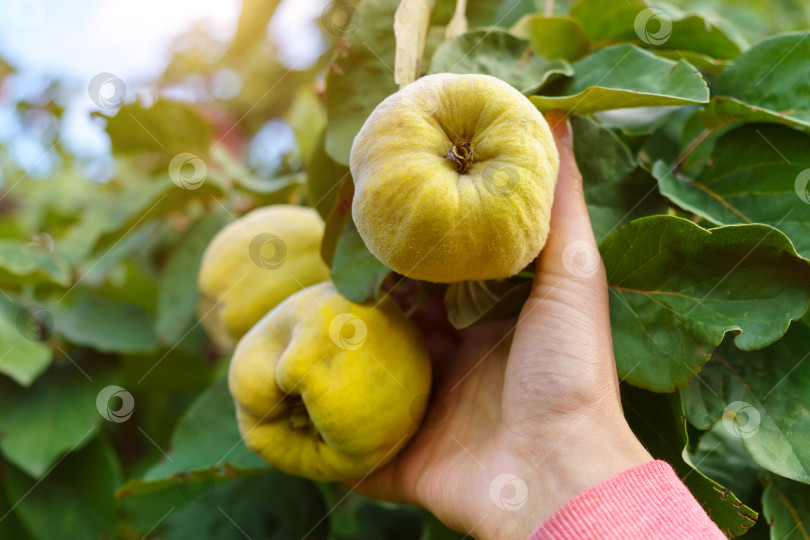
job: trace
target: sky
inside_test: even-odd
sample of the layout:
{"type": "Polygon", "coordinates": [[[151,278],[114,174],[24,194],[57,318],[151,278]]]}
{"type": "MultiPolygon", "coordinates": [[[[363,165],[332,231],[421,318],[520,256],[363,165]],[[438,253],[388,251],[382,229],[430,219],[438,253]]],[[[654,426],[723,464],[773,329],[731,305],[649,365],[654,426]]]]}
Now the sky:
{"type": "Polygon", "coordinates": [[[112,72],[126,80],[157,74],[161,64],[168,60],[167,48],[171,38],[196,21],[205,19],[216,32],[223,37],[233,31],[239,10],[239,0],[141,0],[137,2],[116,0],[6,0],[7,8],[0,15],[0,50],[19,67],[34,72],[56,74],[87,80],[100,71],[112,72]]]}
{"type": "MultiPolygon", "coordinates": [[[[92,78],[100,73],[111,73],[126,82],[128,100],[151,79],[159,75],[170,58],[170,45],[175,37],[195,23],[203,22],[214,36],[226,38],[234,32],[241,5],[241,0],[141,0],[137,2],[120,0],[3,0],[0,4],[0,54],[18,70],[12,84],[7,84],[0,96],[0,140],[33,176],[48,170],[49,160],[33,137],[27,137],[11,119],[8,109],[18,97],[35,93],[54,77],[73,88],[64,118],[63,144],[78,155],[95,155],[109,152],[109,141],[88,115],[99,108],[90,98],[87,88],[92,78]]],[[[312,37],[319,33],[314,21],[325,5],[325,0],[283,0],[267,33],[281,46],[281,61],[301,66],[302,55],[311,54],[313,62],[318,51],[301,48],[300,43],[312,44],[312,37]]]]}

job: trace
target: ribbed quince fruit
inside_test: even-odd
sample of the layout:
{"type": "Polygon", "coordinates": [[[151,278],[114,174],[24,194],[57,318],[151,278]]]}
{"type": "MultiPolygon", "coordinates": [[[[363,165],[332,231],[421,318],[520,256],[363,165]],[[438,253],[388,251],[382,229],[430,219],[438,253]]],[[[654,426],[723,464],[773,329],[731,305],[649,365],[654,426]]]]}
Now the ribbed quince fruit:
{"type": "Polygon", "coordinates": [[[217,343],[226,347],[231,346],[271,309],[290,295],[308,286],[328,279],[329,270],[319,254],[325,224],[316,211],[310,208],[290,205],[273,205],[254,210],[227,226],[215,236],[208,246],[203,257],[198,279],[198,286],[202,296],[198,311],[205,327],[217,343]]]}
{"type": "Polygon", "coordinates": [[[230,367],[229,386],[236,403],[239,427],[247,446],[281,471],[321,481],[334,481],[360,477],[390,460],[417,429],[425,408],[431,381],[430,365],[425,346],[417,329],[389,297],[375,305],[355,304],[341,297],[330,282],[325,282],[300,291],[281,303],[250,330],[237,345],[230,367]]]}
{"type": "Polygon", "coordinates": [[[423,77],[382,101],[368,118],[353,143],[349,164],[356,188],[352,208],[355,223],[370,252],[398,273],[420,280],[442,282],[503,278],[516,274],[537,256],[547,237],[559,156],[547,123],[527,98],[503,81],[487,75],[459,75],[442,73],[423,77]]]}

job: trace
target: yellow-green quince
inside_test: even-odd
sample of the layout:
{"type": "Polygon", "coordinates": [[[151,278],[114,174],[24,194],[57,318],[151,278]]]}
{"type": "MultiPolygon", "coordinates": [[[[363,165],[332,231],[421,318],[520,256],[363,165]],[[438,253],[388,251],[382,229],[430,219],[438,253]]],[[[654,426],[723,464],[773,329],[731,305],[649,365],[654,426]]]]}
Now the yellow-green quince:
{"type": "Polygon", "coordinates": [[[205,327],[216,342],[228,349],[269,311],[287,297],[303,288],[328,279],[329,269],[321,258],[320,249],[325,225],[316,211],[310,208],[291,205],[273,205],[254,210],[230,224],[217,234],[208,246],[203,257],[198,277],[198,285],[201,295],[198,313],[205,327]]]}
{"type": "Polygon", "coordinates": [[[379,260],[397,272],[416,279],[435,282],[449,282],[506,278],[517,273],[536,257],[546,241],[559,162],[557,149],[546,121],[525,96],[501,80],[487,75],[461,75],[442,73],[423,77],[382,101],[367,119],[353,143],[349,162],[355,188],[352,210],[354,221],[368,248],[379,260]]]}
{"type": "Polygon", "coordinates": [[[321,481],[337,481],[361,477],[387,463],[417,430],[425,408],[431,384],[431,368],[426,348],[416,327],[389,297],[376,304],[357,304],[344,299],[328,281],[297,292],[281,303],[253,327],[237,345],[229,370],[229,387],[236,403],[238,423],[245,443],[272,465],[285,472],[321,481]]]}

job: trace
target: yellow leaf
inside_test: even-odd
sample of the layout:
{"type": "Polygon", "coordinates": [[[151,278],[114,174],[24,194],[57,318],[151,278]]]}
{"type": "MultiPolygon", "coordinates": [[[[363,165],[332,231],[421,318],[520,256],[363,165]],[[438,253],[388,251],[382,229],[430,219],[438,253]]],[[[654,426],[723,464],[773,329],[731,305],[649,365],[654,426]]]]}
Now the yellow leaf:
{"type": "Polygon", "coordinates": [[[396,42],[395,69],[395,81],[401,88],[418,79],[431,13],[436,0],[402,0],[396,12],[394,22],[394,31],[396,42]]]}

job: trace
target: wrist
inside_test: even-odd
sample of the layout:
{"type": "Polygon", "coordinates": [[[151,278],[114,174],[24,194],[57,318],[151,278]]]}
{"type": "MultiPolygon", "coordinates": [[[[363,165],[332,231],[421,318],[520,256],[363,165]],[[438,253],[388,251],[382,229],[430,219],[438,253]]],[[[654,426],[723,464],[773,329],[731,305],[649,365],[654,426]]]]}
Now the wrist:
{"type": "Polygon", "coordinates": [[[598,418],[589,418],[569,427],[569,432],[556,440],[554,444],[546,447],[533,443],[515,446],[516,450],[500,462],[502,470],[493,471],[488,502],[484,511],[486,530],[481,523],[481,538],[527,538],[560,507],[586,490],[615,475],[653,460],[621,416],[620,422],[607,422],[598,418]]]}

